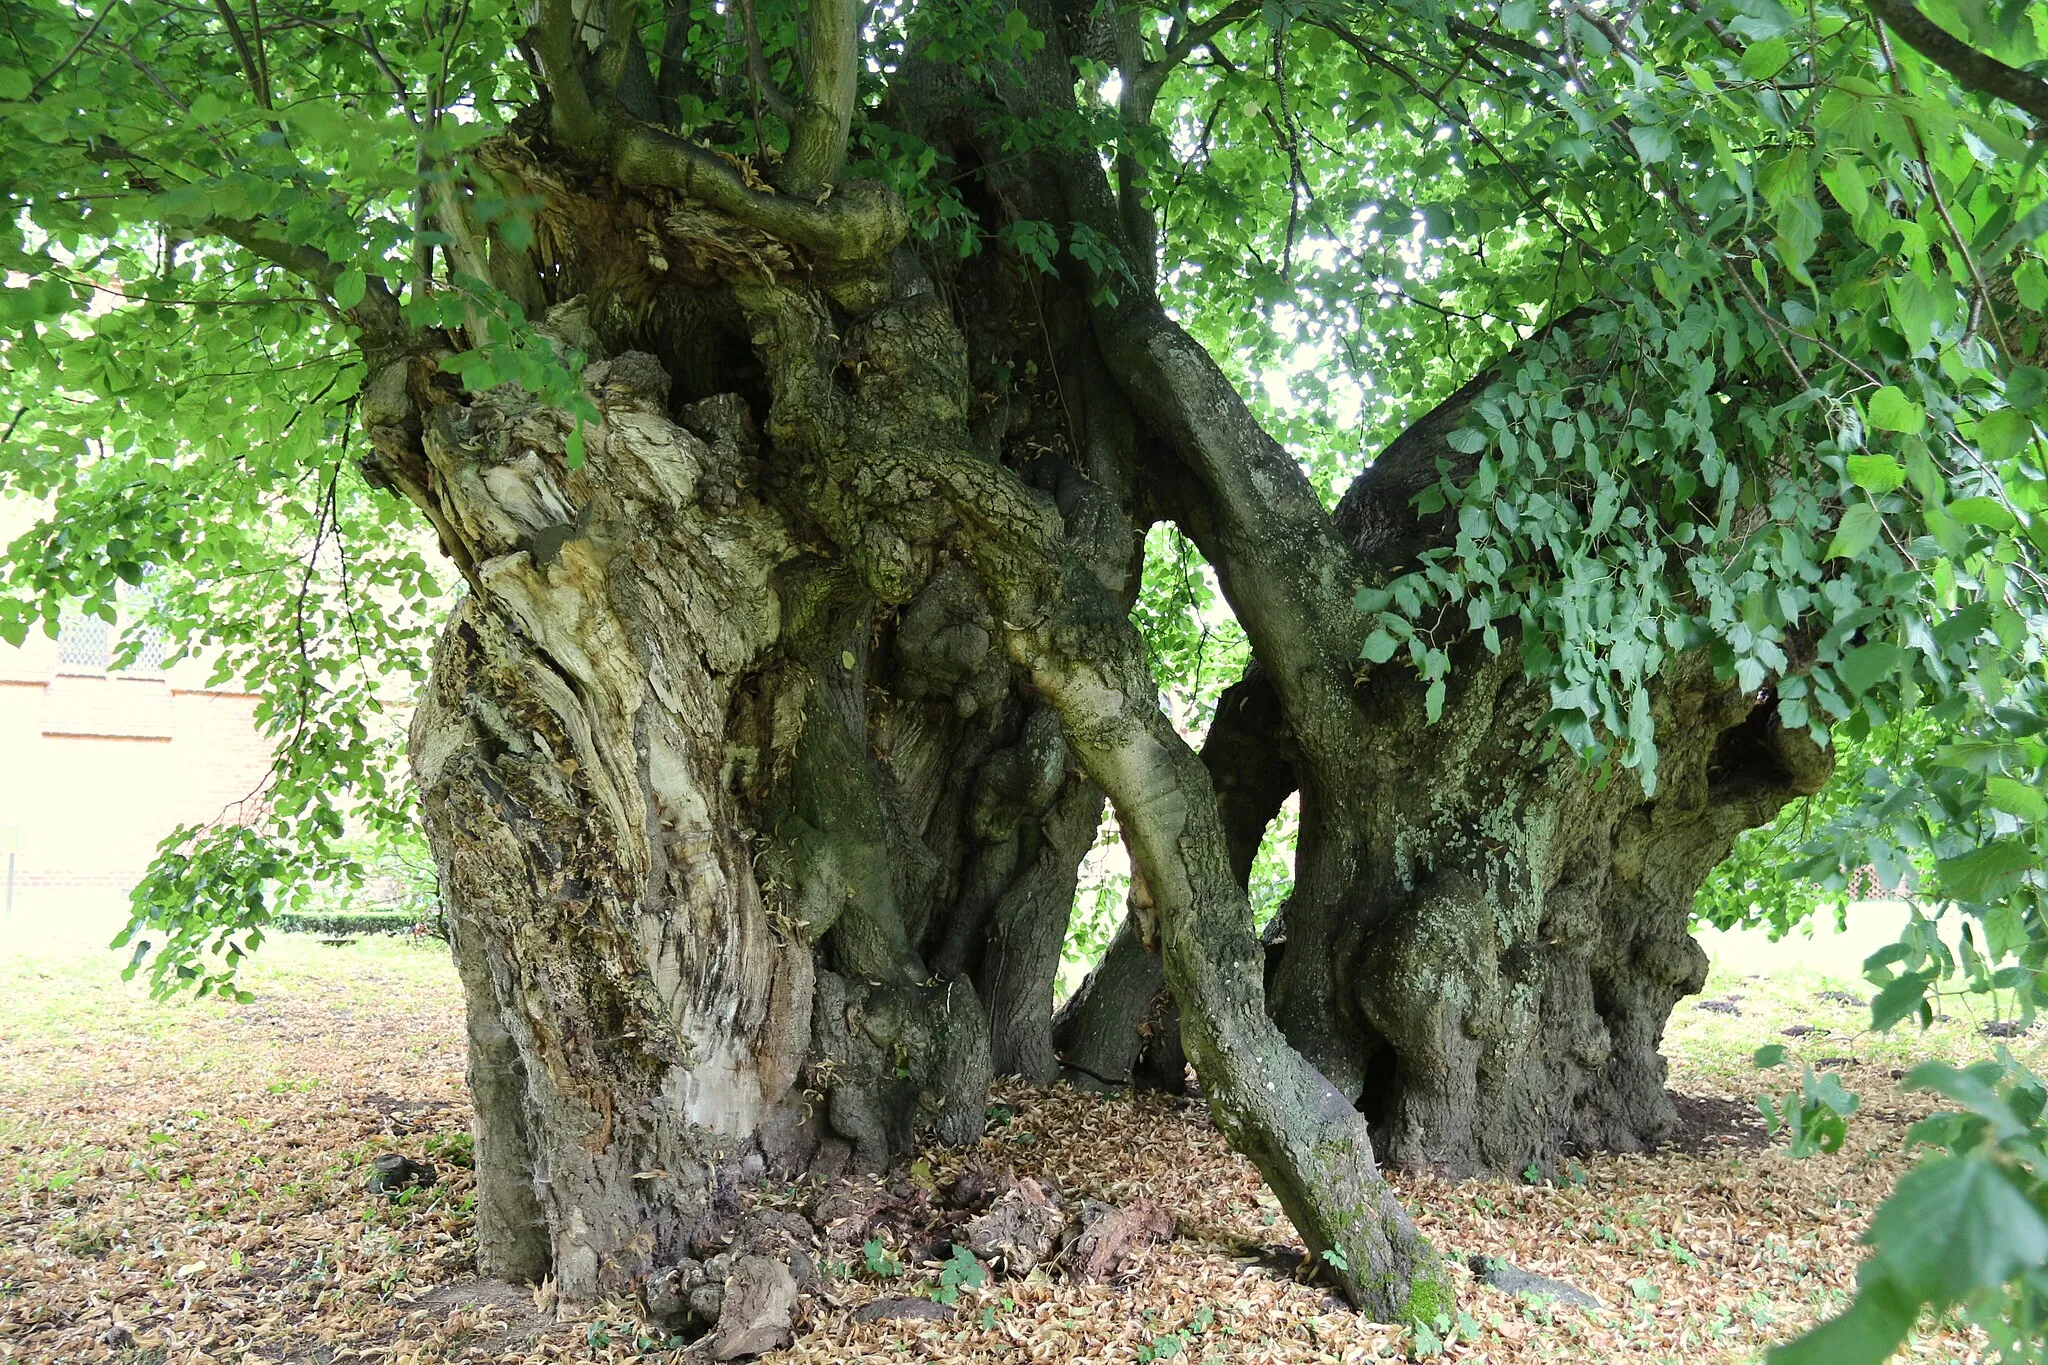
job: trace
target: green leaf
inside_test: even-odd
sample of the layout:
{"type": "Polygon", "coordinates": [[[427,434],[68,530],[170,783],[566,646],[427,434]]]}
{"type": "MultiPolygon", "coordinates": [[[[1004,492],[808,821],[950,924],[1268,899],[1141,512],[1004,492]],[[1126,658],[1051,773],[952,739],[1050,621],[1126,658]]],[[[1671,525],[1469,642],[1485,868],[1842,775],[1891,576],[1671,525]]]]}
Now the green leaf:
{"type": "Polygon", "coordinates": [[[215,124],[229,114],[231,106],[219,96],[210,91],[202,91],[189,102],[187,112],[193,122],[203,125],[215,124]]]}
{"type": "Polygon", "coordinates": [[[1675,149],[1675,143],[1669,129],[1657,124],[1636,124],[1629,129],[1629,135],[1641,160],[1647,164],[1655,164],[1670,159],[1675,149]]]}
{"type": "Polygon", "coordinates": [[[2029,842],[2013,837],[2004,837],[1992,841],[1966,854],[1941,860],[1936,864],[1942,888],[1946,894],[1960,899],[1974,901],[1994,898],[2017,883],[2024,874],[2036,866],[2036,856],[2029,842]]]}
{"type": "Polygon", "coordinates": [[[1903,484],[1905,476],[1902,467],[1889,454],[1850,455],[1846,462],[1848,475],[1855,485],[1879,495],[1893,491],[1903,484]]]}
{"type": "Polygon", "coordinates": [[[1783,38],[1773,38],[1749,46],[1742,56],[1739,64],[1744,74],[1752,80],[1766,80],[1775,75],[1792,59],[1791,45],[1783,38]]]}
{"type": "Polygon", "coordinates": [[[344,269],[337,277],[331,293],[336,307],[344,311],[354,308],[363,301],[366,291],[366,275],[360,268],[344,269]]]}
{"type": "Polygon", "coordinates": [[[1888,385],[1880,388],[1870,397],[1868,408],[1870,425],[1876,429],[1912,434],[1921,432],[1925,426],[1925,412],[1921,405],[1908,398],[1900,388],[1888,385]]]}
{"type": "Polygon", "coordinates": [[[1998,1062],[1989,1062],[1961,1070],[1945,1062],[1932,1061],[1916,1065],[1901,1083],[1901,1089],[1933,1091],[1959,1103],[1991,1124],[1996,1136],[2001,1139],[2025,1137],[2029,1128],[1999,1094],[1984,1072],[1995,1074],[2001,1069],[1998,1062]]]}
{"type": "Polygon", "coordinates": [[[1927,988],[1935,974],[1929,971],[1905,973],[1884,987],[1872,1002],[1872,1030],[1881,1032],[1891,1028],[1921,1006],[1927,988]]]}
{"type": "Polygon", "coordinates": [[[2004,776],[1993,776],[1986,779],[1987,796],[1994,807],[2030,821],[2048,821],[2048,800],[2037,787],[2004,776]]]}
{"type": "Polygon", "coordinates": [[[1892,675],[1907,651],[1897,645],[1881,641],[1867,644],[1847,652],[1836,666],[1836,672],[1854,695],[1861,696],[1892,675]]]}
{"type": "Polygon", "coordinates": [[[1786,1060],[1787,1048],[1782,1044],[1768,1044],[1756,1050],[1753,1056],[1753,1063],[1757,1069],[1770,1069],[1780,1065],[1786,1060]]]}
{"type": "MultiPolygon", "coordinates": [[[[1981,264],[1984,268],[1999,263],[2017,247],[2048,234],[2048,201],[2043,201],[2024,215],[1990,248],[1981,264]]],[[[2040,303],[2027,303],[2023,291],[2022,302],[2031,310],[2038,310],[2040,303]]]]}
{"type": "Polygon", "coordinates": [[[1382,627],[1369,634],[1361,647],[1361,657],[1374,664],[1382,664],[1392,657],[1398,647],[1398,643],[1394,637],[1382,627]]]}
{"type": "Polygon", "coordinates": [[[1889,1279],[1881,1278],[1860,1285],[1855,1301],[1845,1312],[1790,1343],[1772,1348],[1766,1356],[1767,1365],[1883,1365],[1902,1343],[1918,1318],[1920,1305],[1889,1279]]]}
{"type": "Polygon", "coordinates": [[[1879,1248],[1879,1269],[1912,1299],[1942,1307],[1958,1302],[1976,1290],[2001,1286],[2017,1272],[2048,1262],[2048,1221],[1995,1163],[1981,1156],[1936,1156],[1907,1173],[1874,1217],[1866,1239],[1879,1248]]]}
{"type": "Polygon", "coordinates": [[[2004,397],[2011,406],[2024,412],[2030,412],[2038,408],[2048,396],[2048,371],[2029,365],[2015,365],[2007,378],[2004,397]]]}
{"type": "Polygon", "coordinates": [[[1854,218],[1860,217],[1869,203],[1868,182],[1860,162],[1851,154],[1843,154],[1821,171],[1821,179],[1840,206],[1854,218]]]}
{"type": "Polygon", "coordinates": [[[1874,504],[1865,502],[1853,505],[1845,513],[1824,557],[1828,559],[1841,558],[1855,559],[1873,546],[1879,537],[1883,524],[1881,515],[1874,504]]]}
{"type": "Polygon", "coordinates": [[[1500,10],[1500,19],[1503,26],[1512,32],[1523,33],[1531,31],[1535,26],[1536,5],[1533,0],[1509,0],[1500,10]]]}
{"type": "Polygon", "coordinates": [[[1956,521],[1968,525],[1980,525],[2001,533],[2016,528],[2017,520],[2013,514],[1999,499],[1989,496],[1973,496],[1947,504],[1946,513],[1956,521]]]}
{"type": "MultiPolygon", "coordinates": [[[[1888,290],[1893,304],[1893,320],[1913,351],[1922,350],[1930,344],[1933,332],[1945,311],[1942,296],[1915,274],[1908,271],[1894,279],[1888,290]]],[[[1918,430],[1914,428],[1891,428],[1898,430],[1918,430]]]]}
{"type": "Polygon", "coordinates": [[[28,71],[20,67],[0,68],[0,100],[15,101],[25,100],[31,87],[31,79],[28,71]]]}
{"type": "Polygon", "coordinates": [[[2014,272],[2014,281],[2022,305],[2030,311],[2041,311],[2048,302],[2048,268],[2039,260],[2030,259],[2022,263],[2014,272]]]}
{"type": "Polygon", "coordinates": [[[1985,415],[1977,422],[1975,435],[1978,446],[1985,456],[1995,462],[2011,458],[2033,441],[2034,424],[2021,412],[2013,408],[2005,408],[1985,415]]]}

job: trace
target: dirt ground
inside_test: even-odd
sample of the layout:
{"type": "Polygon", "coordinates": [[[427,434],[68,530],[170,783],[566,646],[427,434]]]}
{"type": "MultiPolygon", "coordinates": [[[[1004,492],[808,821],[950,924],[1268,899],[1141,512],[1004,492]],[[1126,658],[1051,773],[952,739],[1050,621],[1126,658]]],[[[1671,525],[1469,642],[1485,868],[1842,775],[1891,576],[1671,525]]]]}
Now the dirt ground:
{"type": "MultiPolygon", "coordinates": [[[[857,1310],[880,1297],[930,1293],[935,1264],[882,1280],[860,1265],[840,1269],[779,1361],[1352,1361],[1423,1358],[1478,1362],[1745,1362],[1839,1306],[1853,1283],[1861,1225],[1907,1163],[1902,1136],[1926,1103],[1895,1088],[1900,1070],[1921,1056],[1985,1057],[1999,1045],[1962,1013],[1923,1036],[1861,1036],[1854,984],[1800,968],[1777,977],[1716,975],[1706,1006],[1682,1004],[1668,1044],[1685,1131],[1656,1158],[1584,1158],[1559,1185],[1394,1177],[1408,1208],[1454,1263],[1459,1307],[1438,1341],[1363,1321],[1302,1275],[1300,1243],[1249,1165],[1226,1149],[1197,1104],[1006,1086],[977,1154],[986,1165],[1049,1181],[1064,1201],[1153,1199],[1175,1219],[1178,1237],[1141,1253],[1111,1282],[1083,1287],[1046,1273],[962,1289],[950,1318],[856,1322],[857,1310]],[[1794,1163],[1763,1133],[1749,1051],[1770,1041],[1840,1075],[1864,1100],[1841,1154],[1794,1163]],[[1475,1283],[1462,1261],[1482,1253],[1570,1283],[1602,1301],[1594,1310],[1535,1303],[1475,1283]]],[[[459,1002],[444,950],[432,943],[282,941],[267,950],[250,976],[257,1004],[154,1004],[118,980],[105,953],[77,944],[0,950],[0,1361],[175,1362],[512,1361],[678,1359],[620,1304],[559,1321],[541,1292],[476,1283],[472,1265],[459,1002]],[[395,1201],[364,1189],[371,1159],[391,1150],[432,1163],[438,1183],[395,1201]]],[[[1963,1363],[1974,1354],[1968,1333],[1927,1322],[1906,1358],[1963,1363]]],[[[2008,1044],[2039,1070],[2048,1047],[2039,1031],[2008,1044]]],[[[943,1180],[969,1153],[931,1152],[931,1177],[943,1180]]]]}

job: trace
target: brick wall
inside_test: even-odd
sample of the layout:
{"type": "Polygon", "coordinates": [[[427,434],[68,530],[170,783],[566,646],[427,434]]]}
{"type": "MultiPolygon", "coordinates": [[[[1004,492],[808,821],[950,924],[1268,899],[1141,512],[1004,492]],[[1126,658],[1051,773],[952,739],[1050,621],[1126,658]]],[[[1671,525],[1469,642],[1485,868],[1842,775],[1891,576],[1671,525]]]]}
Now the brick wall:
{"type": "Polygon", "coordinates": [[[235,805],[261,785],[271,762],[270,748],[253,726],[254,697],[230,688],[208,687],[206,665],[192,660],[155,674],[106,673],[59,662],[58,643],[35,634],[20,648],[0,647],[0,876],[4,876],[6,852],[13,848],[17,888],[130,887],[150,861],[157,843],[177,825],[235,818],[235,805]]]}

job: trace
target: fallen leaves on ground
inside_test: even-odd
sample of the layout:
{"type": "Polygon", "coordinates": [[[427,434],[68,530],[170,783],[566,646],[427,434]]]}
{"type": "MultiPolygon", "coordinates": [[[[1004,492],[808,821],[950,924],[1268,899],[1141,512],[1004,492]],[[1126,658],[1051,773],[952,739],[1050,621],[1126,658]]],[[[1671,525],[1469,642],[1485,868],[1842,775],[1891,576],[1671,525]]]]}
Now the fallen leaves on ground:
{"type": "MultiPolygon", "coordinates": [[[[533,1292],[474,1282],[459,1003],[452,973],[436,960],[373,991],[295,991],[244,1009],[39,1001],[38,1026],[0,1027],[0,1158],[9,1182],[0,1221],[0,1358],[8,1361],[291,1362],[625,1360],[667,1354],[624,1304],[558,1322],[533,1292]],[[388,1197],[364,1188],[375,1156],[395,1150],[433,1166],[435,1183],[388,1197]]],[[[1929,1103],[1898,1091],[1887,1059],[1829,1061],[1864,1102],[1840,1155],[1795,1162],[1763,1143],[1749,1078],[1717,1052],[1691,1065],[1680,1038],[1672,1085],[1689,1097],[1686,1151],[1570,1162],[1560,1184],[1392,1177],[1425,1232],[1451,1258],[1459,1308],[1443,1332],[1442,1359],[1462,1361],[1745,1362],[1838,1307],[1853,1283],[1862,1224],[1904,1168],[1903,1130],[1929,1103]],[[1463,1264],[1481,1253],[1592,1292],[1599,1310],[1545,1306],[1478,1285],[1463,1264]]],[[[927,1153],[930,1180],[951,1181],[967,1159],[1044,1184],[1072,1214],[1088,1199],[1127,1208],[1149,1199],[1178,1229],[1172,1241],[1136,1244],[1106,1281],[1077,1285],[1054,1270],[957,1286],[950,1316],[858,1320],[879,1299],[932,1295],[936,1262],[880,1279],[852,1256],[806,1308],[795,1346],[767,1361],[1358,1361],[1408,1358],[1419,1346],[1409,1332],[1360,1320],[1303,1270],[1300,1241],[1247,1162],[1227,1149],[1197,1103],[1164,1097],[1112,1098],[1005,1083],[979,1149],[927,1153]]],[[[1940,1327],[1915,1338],[1909,1359],[1962,1362],[1974,1354],[1968,1333],[1940,1327]]],[[[1770,1015],[1713,1024],[1775,1038],[1770,1015]]]]}

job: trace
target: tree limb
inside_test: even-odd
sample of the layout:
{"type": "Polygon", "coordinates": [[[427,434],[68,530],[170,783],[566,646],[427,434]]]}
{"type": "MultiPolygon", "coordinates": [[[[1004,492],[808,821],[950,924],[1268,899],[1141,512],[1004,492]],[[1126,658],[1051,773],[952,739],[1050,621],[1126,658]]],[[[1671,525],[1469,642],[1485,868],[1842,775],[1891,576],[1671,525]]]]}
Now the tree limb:
{"type": "Polygon", "coordinates": [[[1178,23],[1161,58],[1147,64],[1137,65],[1124,73],[1128,89],[1136,96],[1134,103],[1145,119],[1149,119],[1158,94],[1167,78],[1177,66],[1197,49],[1208,44],[1226,28],[1259,12],[1259,5],[1252,0],[1236,0],[1203,23],[1189,25],[1185,32],[1180,32],[1178,23]]]}
{"type": "MultiPolygon", "coordinates": [[[[215,7],[227,31],[231,43],[258,105],[266,111],[273,110],[271,93],[249,44],[248,40],[228,0],[215,0],[215,7]]],[[[272,128],[278,127],[273,119],[272,128]]]]}
{"type": "MultiPolygon", "coordinates": [[[[331,295],[344,268],[315,247],[289,242],[275,226],[258,220],[211,217],[200,222],[202,230],[234,242],[257,257],[278,266],[316,286],[323,294],[331,295]]],[[[418,334],[401,316],[398,300],[381,277],[367,277],[362,301],[340,314],[363,330],[362,347],[372,360],[408,349],[418,334]]]]}
{"type": "Polygon", "coordinates": [[[95,36],[110,14],[114,12],[114,7],[109,5],[103,7],[88,29],[78,38],[67,52],[46,72],[33,83],[24,99],[28,101],[35,101],[46,85],[66,68],[95,36]]]}
{"type": "Polygon", "coordinates": [[[748,72],[756,95],[784,123],[793,126],[796,119],[796,108],[774,80],[761,41],[754,0],[742,0],[741,6],[748,72]]]}
{"type": "Polygon", "coordinates": [[[782,181],[791,194],[817,196],[834,182],[844,160],[854,105],[857,97],[859,24],[864,10],[858,0],[810,0],[800,57],[804,88],[797,98],[789,148],[782,165],[782,181]]]}
{"type": "Polygon", "coordinates": [[[1305,753],[1328,758],[1324,745],[1351,731],[1334,720],[1353,708],[1350,666],[1363,633],[1351,600],[1369,572],[1342,539],[1294,457],[1265,431],[1209,354],[1153,301],[1133,301],[1113,313],[1098,310],[1097,333],[1112,371],[1132,404],[1152,428],[1161,434],[1206,493],[1184,527],[1218,571],[1224,590],[1297,726],[1305,753]]]}
{"type": "Polygon", "coordinates": [[[1961,42],[1922,14],[1910,0],[1867,0],[1868,8],[1909,45],[1971,89],[2004,100],[2029,113],[2041,126],[2048,126],[2048,82],[2007,65],[1961,42]]]}
{"type": "MultiPolygon", "coordinates": [[[[863,182],[864,188],[850,194],[851,185],[825,203],[773,192],[750,183],[739,165],[633,116],[621,106],[600,107],[592,99],[575,61],[572,8],[567,0],[542,0],[538,20],[530,34],[538,75],[549,91],[554,132],[574,155],[606,168],[626,185],[670,188],[813,253],[827,262],[849,267],[880,261],[909,230],[902,202],[879,185],[863,182]]],[[[844,8],[857,24],[851,0],[832,0],[844,8]]],[[[842,130],[833,156],[843,159],[845,141],[842,130]]],[[[822,159],[822,146],[810,155],[822,159]]]]}

